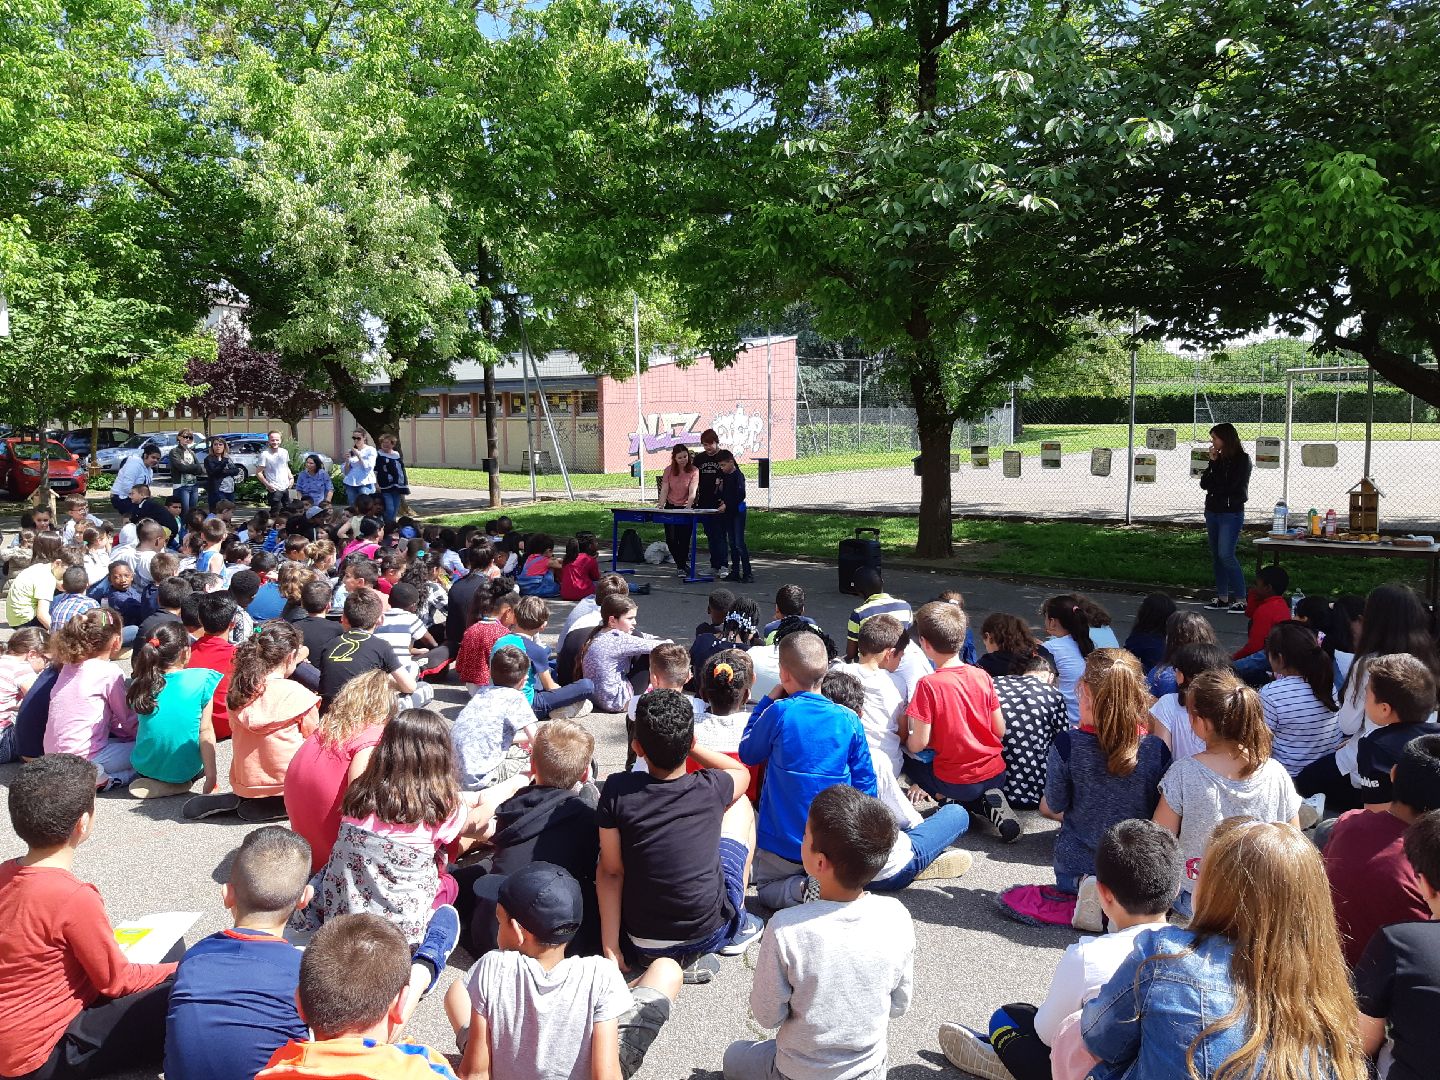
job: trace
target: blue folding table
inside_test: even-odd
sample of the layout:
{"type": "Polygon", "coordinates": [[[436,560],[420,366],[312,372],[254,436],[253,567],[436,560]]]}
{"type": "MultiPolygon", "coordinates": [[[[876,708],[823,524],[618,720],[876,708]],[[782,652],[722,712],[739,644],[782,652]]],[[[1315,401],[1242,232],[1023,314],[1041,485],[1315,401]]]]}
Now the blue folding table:
{"type": "Polygon", "coordinates": [[[678,525],[687,527],[690,532],[689,557],[689,569],[684,581],[688,583],[711,582],[715,579],[710,575],[697,576],[696,568],[698,522],[701,517],[719,514],[719,509],[662,509],[655,507],[609,507],[613,517],[612,526],[612,573],[633,573],[634,569],[618,567],[619,527],[621,523],[657,524],[668,526],[678,525]]]}

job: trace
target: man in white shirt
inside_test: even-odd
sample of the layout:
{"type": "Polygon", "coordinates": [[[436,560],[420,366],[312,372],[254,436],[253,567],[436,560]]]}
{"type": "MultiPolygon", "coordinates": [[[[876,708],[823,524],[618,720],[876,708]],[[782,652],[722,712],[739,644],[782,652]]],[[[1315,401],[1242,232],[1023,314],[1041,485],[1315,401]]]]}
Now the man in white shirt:
{"type": "Polygon", "coordinates": [[[267,500],[272,514],[279,514],[284,508],[288,500],[288,492],[294,481],[288,450],[281,447],[281,434],[277,431],[270,431],[268,435],[268,446],[259,456],[259,477],[267,492],[267,500]]]}
{"type": "Polygon", "coordinates": [[[153,481],[153,470],[160,460],[161,452],[158,447],[149,444],[141,453],[132,455],[123,462],[112,485],[111,496],[112,507],[127,521],[138,511],[138,503],[131,500],[132,490],[137,486],[149,487],[153,481]]]}

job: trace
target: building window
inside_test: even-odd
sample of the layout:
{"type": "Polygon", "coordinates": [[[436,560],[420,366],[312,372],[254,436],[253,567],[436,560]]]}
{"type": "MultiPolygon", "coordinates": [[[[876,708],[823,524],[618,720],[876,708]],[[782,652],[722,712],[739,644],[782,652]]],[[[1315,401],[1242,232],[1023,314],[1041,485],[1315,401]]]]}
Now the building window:
{"type": "Polygon", "coordinates": [[[328,419],[333,417],[334,411],[332,404],[325,404],[318,407],[315,411],[315,417],[318,419],[328,419]]]}
{"type": "Polygon", "coordinates": [[[448,399],[448,416],[455,418],[468,418],[474,416],[471,395],[451,395],[448,399]]]}
{"type": "Polygon", "coordinates": [[[427,396],[421,398],[419,417],[438,417],[441,413],[440,397],[436,396],[427,396]]]}
{"type": "Polygon", "coordinates": [[[598,392],[592,391],[581,391],[579,395],[580,410],[579,415],[586,416],[593,416],[598,414],[598,392]]]}
{"type": "Polygon", "coordinates": [[[550,413],[554,416],[568,417],[574,415],[574,394],[570,392],[555,392],[546,394],[546,400],[550,413]]]}

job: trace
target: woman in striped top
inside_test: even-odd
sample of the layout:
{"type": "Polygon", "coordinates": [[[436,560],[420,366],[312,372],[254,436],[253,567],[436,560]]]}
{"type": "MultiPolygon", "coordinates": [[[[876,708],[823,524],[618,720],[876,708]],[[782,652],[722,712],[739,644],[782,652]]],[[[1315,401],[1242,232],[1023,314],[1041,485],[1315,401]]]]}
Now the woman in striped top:
{"type": "Polygon", "coordinates": [[[1321,647],[1316,635],[1302,623],[1288,621],[1277,624],[1267,635],[1265,647],[1275,679],[1261,690],[1260,696],[1266,722],[1273,735],[1272,755],[1294,777],[1306,766],[1319,758],[1332,753],[1339,747],[1343,737],[1336,719],[1337,707],[1333,693],[1333,661],[1321,647]]]}

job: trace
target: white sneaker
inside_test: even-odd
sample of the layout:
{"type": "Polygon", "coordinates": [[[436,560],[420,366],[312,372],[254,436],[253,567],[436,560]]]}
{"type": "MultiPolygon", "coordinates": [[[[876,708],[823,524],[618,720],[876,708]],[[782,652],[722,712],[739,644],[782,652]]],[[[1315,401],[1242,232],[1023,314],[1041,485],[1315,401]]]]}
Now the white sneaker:
{"type": "Polygon", "coordinates": [[[942,1051],[950,1063],[961,1071],[984,1080],[1013,1080],[1013,1076],[1000,1060],[991,1045],[960,1025],[943,1023],[939,1026],[938,1039],[942,1051]]]}
{"type": "Polygon", "coordinates": [[[1087,875],[1080,881],[1075,909],[1072,918],[1072,928],[1096,934],[1104,932],[1104,917],[1098,891],[1098,879],[1092,875],[1087,875]]]}
{"type": "Polygon", "coordinates": [[[1324,815],[1326,797],[1323,791],[1303,800],[1298,812],[1298,819],[1302,830],[1309,830],[1313,828],[1323,819],[1324,815]]]}
{"type": "Polygon", "coordinates": [[[572,719],[587,715],[593,711],[592,701],[587,697],[571,704],[552,709],[547,716],[552,719],[572,719]]]}
{"type": "Polygon", "coordinates": [[[951,848],[941,853],[932,863],[916,875],[914,881],[954,879],[962,876],[971,869],[973,862],[973,855],[967,850],[951,848]]]}

